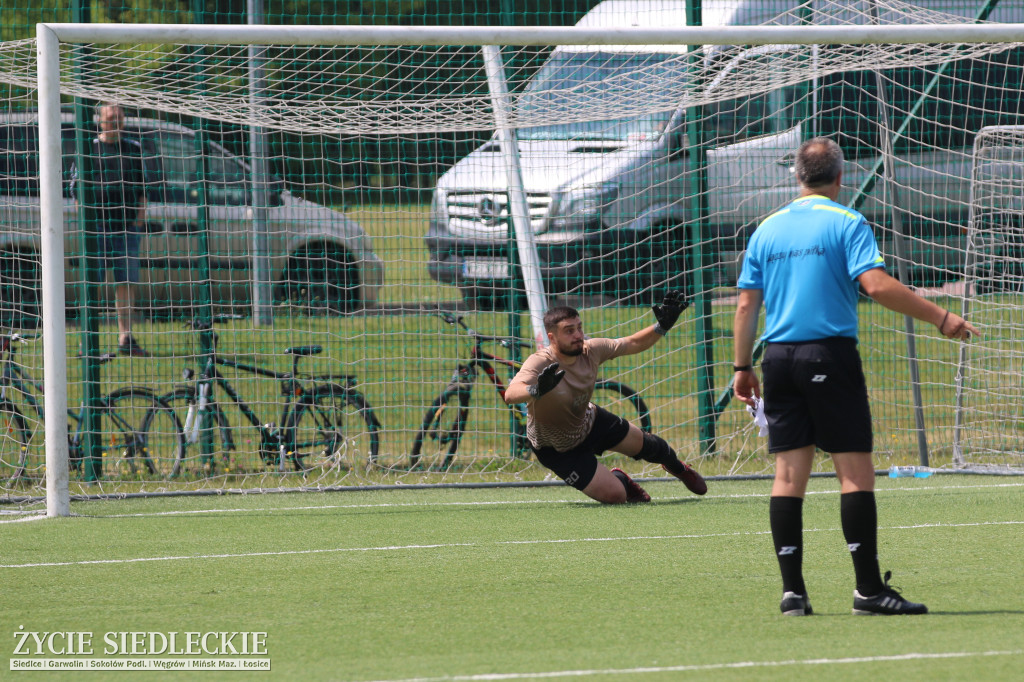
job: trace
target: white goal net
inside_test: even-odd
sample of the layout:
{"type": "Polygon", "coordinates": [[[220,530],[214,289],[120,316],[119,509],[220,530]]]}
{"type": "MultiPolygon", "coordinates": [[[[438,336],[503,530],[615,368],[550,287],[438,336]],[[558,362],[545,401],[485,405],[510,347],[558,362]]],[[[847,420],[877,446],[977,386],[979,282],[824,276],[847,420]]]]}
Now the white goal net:
{"type": "Polygon", "coordinates": [[[1007,458],[1012,466],[1019,468],[1021,460],[1016,434],[1011,436],[1010,425],[1020,422],[1014,398],[1023,389],[1024,351],[1012,341],[1024,326],[1021,296],[1024,292],[1024,127],[1018,126],[989,126],[980,130],[974,142],[965,283],[969,291],[963,302],[963,311],[993,332],[962,347],[958,377],[958,419],[954,457],[955,464],[980,463],[997,466],[1004,462],[1008,451],[1018,451],[1007,458]]]}
{"type": "MultiPolygon", "coordinates": [[[[505,406],[498,393],[528,348],[483,337],[512,337],[531,345],[528,281],[536,275],[548,299],[578,306],[591,336],[625,336],[653,322],[649,307],[671,289],[685,289],[694,302],[673,334],[647,353],[607,364],[595,399],[658,433],[706,474],[764,474],[773,464],[747,413],[728,401],[735,277],[746,240],[760,220],[793,198],[792,155],[801,141],[820,134],[838,140],[846,155],[843,201],[869,217],[892,272],[946,308],[963,309],[985,336],[962,348],[918,322],[909,338],[907,321],[864,299],[860,343],[873,404],[877,463],[1020,471],[1023,444],[1012,405],[1020,384],[1021,140],[1015,127],[1024,125],[1024,36],[993,22],[1024,23],[1020,2],[849,0],[807,3],[706,1],[703,33],[689,33],[681,3],[613,0],[601,3],[573,29],[423,29],[372,27],[321,29],[220,27],[112,26],[52,26],[59,41],[58,80],[38,91],[36,40],[0,44],[0,315],[7,344],[0,460],[4,496],[31,502],[41,495],[45,468],[41,381],[44,368],[40,320],[66,330],[71,486],[77,492],[314,488],[363,484],[538,481],[550,477],[525,447],[522,412],[505,406]],[[119,315],[111,273],[84,255],[97,241],[95,198],[80,177],[96,164],[97,106],[117,102],[127,116],[122,134],[138,143],[147,214],[135,231],[140,255],[131,334],[151,357],[118,355],[119,315]],[[66,310],[45,310],[37,291],[48,270],[41,253],[39,99],[59,89],[65,267],[66,310]],[[499,63],[484,59],[497,34],[503,38],[499,63]]],[[[615,460],[631,472],[656,474],[629,460],[615,460]]]]}

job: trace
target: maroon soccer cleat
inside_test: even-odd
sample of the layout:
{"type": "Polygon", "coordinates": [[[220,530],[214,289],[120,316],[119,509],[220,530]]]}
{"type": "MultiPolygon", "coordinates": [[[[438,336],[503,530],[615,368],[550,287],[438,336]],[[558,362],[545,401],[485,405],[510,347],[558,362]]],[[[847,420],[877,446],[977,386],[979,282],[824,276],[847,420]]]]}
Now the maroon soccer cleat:
{"type": "Polygon", "coordinates": [[[650,495],[639,485],[629,477],[629,475],[619,468],[614,468],[610,470],[614,473],[622,474],[618,478],[622,481],[625,487],[627,496],[626,503],[646,503],[651,501],[650,495]]]}
{"type": "Polygon", "coordinates": [[[695,470],[686,463],[681,462],[683,469],[682,473],[676,474],[663,464],[662,468],[682,481],[691,492],[698,495],[704,495],[707,491],[707,485],[703,477],[695,470]]]}

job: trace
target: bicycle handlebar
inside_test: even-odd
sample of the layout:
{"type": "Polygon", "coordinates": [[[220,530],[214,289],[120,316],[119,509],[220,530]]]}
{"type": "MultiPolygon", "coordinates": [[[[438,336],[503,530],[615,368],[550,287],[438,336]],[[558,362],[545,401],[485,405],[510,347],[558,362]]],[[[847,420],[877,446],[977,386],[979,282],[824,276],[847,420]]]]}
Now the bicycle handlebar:
{"type": "Polygon", "coordinates": [[[522,348],[531,349],[533,348],[532,344],[510,337],[484,335],[467,326],[462,316],[443,311],[434,313],[448,324],[453,326],[458,325],[462,327],[468,335],[475,339],[480,341],[497,343],[506,348],[511,348],[515,346],[522,348]]]}
{"type": "Polygon", "coordinates": [[[231,320],[237,320],[244,319],[244,315],[223,313],[213,315],[211,319],[197,317],[185,322],[185,328],[197,331],[202,331],[211,329],[214,324],[231,320]]]}

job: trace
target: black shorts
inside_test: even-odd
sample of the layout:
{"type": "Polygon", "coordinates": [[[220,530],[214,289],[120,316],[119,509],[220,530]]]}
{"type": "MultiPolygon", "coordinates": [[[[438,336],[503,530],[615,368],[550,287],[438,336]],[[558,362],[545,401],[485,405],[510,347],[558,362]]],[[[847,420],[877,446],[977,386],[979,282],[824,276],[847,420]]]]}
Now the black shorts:
{"type": "Polygon", "coordinates": [[[628,421],[600,407],[596,407],[594,423],[588,435],[580,444],[564,452],[560,452],[551,447],[532,448],[539,462],[559,476],[569,485],[581,491],[592,481],[597,469],[597,457],[623,441],[628,433],[630,425],[628,421]]]}
{"type": "Polygon", "coordinates": [[[828,453],[873,451],[872,423],[865,380],[856,340],[844,337],[835,337],[817,341],[796,343],[768,343],[761,362],[764,390],[763,398],[769,431],[769,452],[779,452],[814,445],[828,453]]]}
{"type": "Polygon", "coordinates": [[[140,267],[139,251],[140,247],[140,236],[130,225],[123,223],[110,223],[96,233],[97,253],[87,255],[86,262],[91,273],[100,281],[106,281],[106,272],[112,272],[114,283],[139,283],[140,267]]]}

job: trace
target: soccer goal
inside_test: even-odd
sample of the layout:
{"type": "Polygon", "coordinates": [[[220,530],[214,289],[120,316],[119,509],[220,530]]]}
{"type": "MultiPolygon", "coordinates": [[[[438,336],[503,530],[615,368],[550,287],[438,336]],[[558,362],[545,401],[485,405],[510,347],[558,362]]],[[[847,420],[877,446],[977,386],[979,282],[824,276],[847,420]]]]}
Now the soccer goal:
{"type": "Polygon", "coordinates": [[[961,347],[957,377],[957,407],[954,440],[954,463],[960,466],[975,462],[995,463],[1000,459],[991,457],[1006,450],[1006,426],[1019,421],[1013,397],[1021,391],[1020,377],[1024,355],[1018,345],[1009,341],[1022,324],[1021,305],[1024,292],[1024,135],[1024,127],[1018,125],[984,126],[975,137],[972,163],[970,213],[967,237],[965,292],[961,310],[996,333],[961,347]]]}
{"type": "MultiPolygon", "coordinates": [[[[532,483],[548,477],[526,448],[522,411],[505,406],[498,393],[524,349],[482,337],[512,337],[531,346],[545,342],[539,316],[552,301],[577,306],[591,336],[625,336],[653,322],[649,308],[671,290],[684,289],[694,301],[681,326],[649,352],[602,366],[603,404],[653,428],[706,474],[764,474],[772,464],[749,416],[729,401],[733,289],[745,242],[760,221],[793,198],[792,155],[802,140],[823,134],[839,141],[846,157],[843,201],[871,220],[890,271],[946,307],[963,308],[985,338],[962,345],[864,300],[860,339],[874,412],[877,463],[1020,472],[1024,448],[1011,399],[1019,382],[1020,302],[1019,138],[993,132],[1024,124],[1024,18],[998,2],[910,4],[893,0],[827,0],[810,4],[770,2],[734,3],[758,11],[726,20],[679,11],[677,3],[602,2],[575,27],[328,27],[39,24],[36,40],[0,45],[0,190],[5,232],[0,304],[5,327],[42,340],[19,351],[17,365],[45,379],[45,420],[6,379],[9,420],[1,455],[4,495],[36,505],[45,484],[51,514],[66,514],[68,495],[316,489],[369,484],[532,483]],[[90,203],[67,182],[73,169],[88,166],[96,104],[120,104],[145,163],[146,215],[138,234],[140,268],[133,333],[152,357],[105,357],[119,334],[114,293],[85,267],[90,203]],[[144,388],[170,405],[185,441],[181,452],[125,456],[119,439],[98,455],[69,440],[68,414],[130,385],[144,388]]],[[[628,459],[615,464],[651,475],[628,459]]]]}

